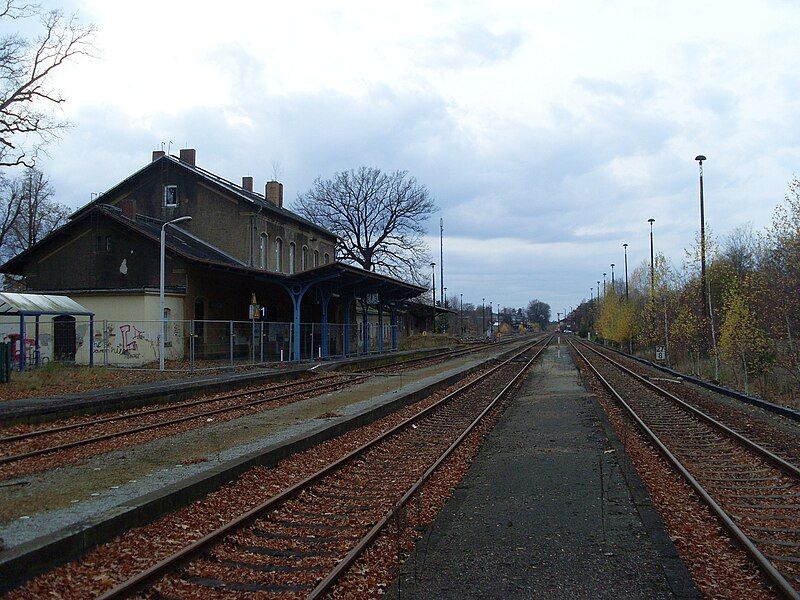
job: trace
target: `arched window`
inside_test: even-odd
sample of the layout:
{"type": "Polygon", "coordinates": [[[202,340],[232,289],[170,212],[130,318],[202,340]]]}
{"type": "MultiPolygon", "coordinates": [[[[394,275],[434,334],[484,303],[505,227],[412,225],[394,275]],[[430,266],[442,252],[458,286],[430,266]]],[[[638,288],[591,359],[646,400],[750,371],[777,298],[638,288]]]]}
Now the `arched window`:
{"type": "Polygon", "coordinates": [[[328,253],[325,253],[324,256],[324,264],[328,265],[330,261],[330,257],[328,253]]]}
{"type": "Polygon", "coordinates": [[[282,249],[282,241],[280,238],[276,238],[275,243],[275,272],[283,272],[282,249]]]}
{"type": "Polygon", "coordinates": [[[308,250],[307,246],[303,245],[301,252],[301,270],[303,271],[307,269],[308,267],[308,250]]]}
{"type": "Polygon", "coordinates": [[[259,268],[266,270],[268,267],[268,235],[264,233],[260,234],[259,253],[259,268]]]}
{"type": "Polygon", "coordinates": [[[295,272],[296,247],[295,242],[291,242],[289,246],[288,263],[288,274],[294,274],[295,272]]]}
{"type": "Polygon", "coordinates": [[[314,250],[313,257],[313,267],[318,267],[319,265],[319,254],[318,250],[314,250]]]}

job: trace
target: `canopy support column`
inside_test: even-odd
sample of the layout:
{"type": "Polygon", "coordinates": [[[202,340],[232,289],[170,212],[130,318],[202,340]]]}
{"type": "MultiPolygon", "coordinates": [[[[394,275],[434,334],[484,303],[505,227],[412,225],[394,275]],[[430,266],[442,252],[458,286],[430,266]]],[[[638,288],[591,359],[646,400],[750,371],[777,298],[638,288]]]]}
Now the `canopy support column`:
{"type": "Polygon", "coordinates": [[[41,362],[40,353],[40,315],[36,315],[35,318],[34,356],[34,362],[35,366],[39,367],[41,362]]]}
{"type": "Polygon", "coordinates": [[[378,338],[378,350],[381,354],[384,350],[384,346],[383,317],[383,304],[379,303],[377,308],[378,312],[378,332],[377,330],[378,338]]]}
{"type": "Polygon", "coordinates": [[[329,303],[332,296],[331,291],[318,288],[317,292],[321,305],[321,318],[322,322],[321,333],[321,352],[323,360],[328,360],[330,357],[329,338],[329,328],[328,313],[329,303]]]}
{"type": "Polygon", "coordinates": [[[346,296],[343,300],[343,351],[346,358],[350,353],[350,328],[351,324],[350,319],[350,310],[353,300],[353,296],[346,296]]]}
{"type": "Polygon", "coordinates": [[[19,371],[22,372],[25,370],[25,340],[26,336],[25,325],[25,316],[20,314],[20,334],[19,345],[20,343],[19,352],[19,371]]]}
{"type": "Polygon", "coordinates": [[[398,350],[398,314],[396,302],[391,304],[390,311],[391,342],[391,350],[398,350]]]}
{"type": "Polygon", "coordinates": [[[361,303],[362,307],[362,316],[363,330],[362,334],[363,340],[363,352],[368,355],[369,351],[369,333],[368,312],[368,308],[365,300],[362,299],[361,303]]]}

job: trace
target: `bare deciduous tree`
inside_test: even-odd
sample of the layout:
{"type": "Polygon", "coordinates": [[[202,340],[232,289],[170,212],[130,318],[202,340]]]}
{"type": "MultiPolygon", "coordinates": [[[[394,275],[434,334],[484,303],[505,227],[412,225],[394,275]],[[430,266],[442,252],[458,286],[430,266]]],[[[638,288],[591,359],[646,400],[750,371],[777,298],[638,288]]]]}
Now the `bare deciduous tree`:
{"type": "Polygon", "coordinates": [[[68,207],[54,200],[54,191],[50,183],[40,170],[28,168],[13,181],[3,181],[0,187],[0,262],[7,260],[30,247],[54,231],[66,222],[71,211],[68,207]]]}
{"type": "Polygon", "coordinates": [[[68,220],[70,209],[54,200],[54,190],[41,171],[33,168],[25,171],[18,179],[16,185],[16,194],[19,199],[20,210],[14,225],[11,238],[12,250],[16,253],[24,251],[54,231],[68,220]]]}
{"type": "Polygon", "coordinates": [[[0,176],[0,263],[11,256],[8,242],[13,232],[13,228],[16,222],[21,209],[19,198],[16,187],[13,182],[6,179],[0,176]]]}
{"type": "Polygon", "coordinates": [[[384,273],[398,278],[418,282],[425,281],[429,259],[428,248],[423,238],[426,231],[424,224],[436,208],[428,189],[405,171],[385,173],[376,168],[362,167],[358,169],[337,173],[330,179],[317,178],[307,193],[299,195],[294,208],[310,220],[328,229],[339,236],[338,257],[347,262],[353,262],[365,269],[384,273]]]}
{"type": "Polygon", "coordinates": [[[0,23],[22,19],[37,18],[41,21],[42,31],[36,39],[26,39],[16,32],[0,36],[0,166],[34,166],[39,148],[53,138],[68,123],[54,114],[53,109],[64,101],[63,96],[49,85],[55,70],[77,56],[90,54],[94,27],[81,25],[75,16],[66,16],[59,10],[44,12],[37,4],[22,4],[14,0],[6,0],[0,4],[0,23]]]}

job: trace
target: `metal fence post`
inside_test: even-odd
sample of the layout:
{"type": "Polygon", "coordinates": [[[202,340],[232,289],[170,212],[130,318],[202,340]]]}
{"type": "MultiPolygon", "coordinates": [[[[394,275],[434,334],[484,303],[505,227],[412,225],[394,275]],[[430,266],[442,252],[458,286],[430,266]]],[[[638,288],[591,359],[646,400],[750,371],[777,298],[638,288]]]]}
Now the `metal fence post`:
{"type": "Polygon", "coordinates": [[[104,366],[108,367],[109,361],[109,340],[108,321],[103,319],[103,330],[104,362],[104,366]]]}
{"type": "Polygon", "coordinates": [[[230,330],[229,334],[230,342],[230,366],[233,367],[234,363],[234,322],[232,319],[230,322],[230,330]]]}
{"type": "Polygon", "coordinates": [[[259,331],[260,353],[260,363],[264,363],[264,322],[260,320],[259,325],[259,331]]]}
{"type": "Polygon", "coordinates": [[[190,371],[194,372],[195,362],[195,324],[194,320],[190,320],[189,325],[189,357],[190,371]]]}

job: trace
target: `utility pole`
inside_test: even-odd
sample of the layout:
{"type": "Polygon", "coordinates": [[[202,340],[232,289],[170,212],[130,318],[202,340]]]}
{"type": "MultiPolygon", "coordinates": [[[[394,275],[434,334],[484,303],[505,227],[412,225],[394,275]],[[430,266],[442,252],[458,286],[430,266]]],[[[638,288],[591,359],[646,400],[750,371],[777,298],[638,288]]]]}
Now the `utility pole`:
{"type": "Polygon", "coordinates": [[[625,278],[625,291],[626,301],[630,300],[629,299],[628,276],[628,267],[627,250],[628,244],[624,242],[623,246],[624,250],[624,256],[625,278]]]}
{"type": "Polygon", "coordinates": [[[653,224],[656,220],[653,218],[647,220],[650,225],[650,265],[651,275],[650,279],[651,287],[651,297],[655,296],[654,295],[654,260],[653,237],[653,224]]]}
{"type": "Polygon", "coordinates": [[[436,317],[436,296],[435,273],[435,262],[431,262],[430,264],[432,271],[432,289],[433,307],[432,305],[433,313],[433,321],[432,332],[436,334],[436,327],[435,323],[436,317]]]}
{"type": "Polygon", "coordinates": [[[485,321],[485,298],[482,298],[482,330],[481,337],[485,337],[486,328],[485,321]]]}
{"type": "Polygon", "coordinates": [[[459,312],[460,316],[459,321],[459,337],[462,337],[464,328],[463,325],[463,293],[460,293],[460,307],[459,312]]]}
{"type": "Polygon", "coordinates": [[[442,303],[446,308],[446,302],[443,274],[443,218],[440,218],[440,282],[442,303]]]}

